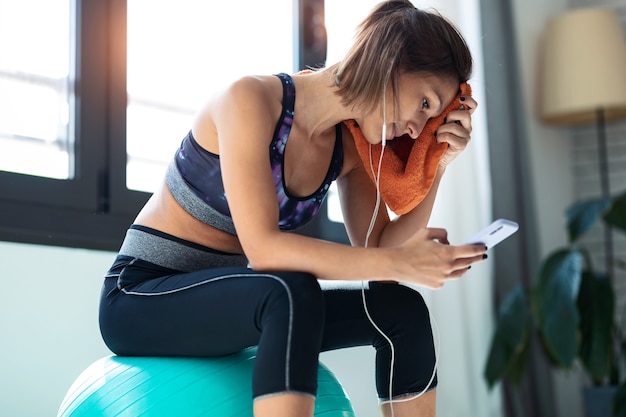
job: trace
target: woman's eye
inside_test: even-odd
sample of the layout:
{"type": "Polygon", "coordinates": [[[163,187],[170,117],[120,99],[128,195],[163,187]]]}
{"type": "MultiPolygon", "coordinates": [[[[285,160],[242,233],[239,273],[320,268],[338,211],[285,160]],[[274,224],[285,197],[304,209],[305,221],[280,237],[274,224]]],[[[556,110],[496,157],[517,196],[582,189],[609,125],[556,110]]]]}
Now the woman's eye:
{"type": "Polygon", "coordinates": [[[422,109],[429,109],[430,107],[429,101],[427,99],[423,99],[422,103],[421,105],[422,109]]]}

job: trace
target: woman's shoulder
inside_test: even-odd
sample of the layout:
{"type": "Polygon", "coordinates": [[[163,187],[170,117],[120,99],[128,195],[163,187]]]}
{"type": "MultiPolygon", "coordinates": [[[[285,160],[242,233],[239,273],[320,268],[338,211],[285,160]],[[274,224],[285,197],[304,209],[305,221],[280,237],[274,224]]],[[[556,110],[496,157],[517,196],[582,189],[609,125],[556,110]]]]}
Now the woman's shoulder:
{"type": "Polygon", "coordinates": [[[238,78],[232,81],[223,92],[222,94],[237,97],[245,97],[247,98],[256,97],[260,99],[268,99],[276,96],[277,91],[282,91],[281,81],[275,75],[247,75],[238,78]]]}
{"type": "Polygon", "coordinates": [[[205,118],[218,119],[224,117],[228,120],[231,116],[247,114],[250,117],[257,115],[264,117],[266,112],[271,111],[275,106],[277,101],[279,104],[282,97],[282,88],[280,80],[276,77],[271,75],[246,75],[227,82],[221,90],[215,91],[200,111],[198,118],[205,118]]]}
{"type": "Polygon", "coordinates": [[[215,153],[219,154],[217,147],[218,132],[230,132],[234,135],[247,135],[244,131],[248,129],[254,129],[257,134],[261,131],[271,132],[274,128],[275,120],[281,109],[282,88],[279,78],[272,76],[244,76],[227,83],[221,90],[214,93],[197,114],[194,120],[192,129],[198,142],[215,153]]]}
{"type": "Polygon", "coordinates": [[[279,106],[282,99],[282,86],[280,81],[277,77],[270,75],[248,75],[236,79],[228,84],[224,90],[214,98],[213,105],[218,109],[229,112],[234,111],[239,114],[246,113],[250,116],[257,115],[264,117],[269,110],[271,114],[278,103],[279,106]]]}

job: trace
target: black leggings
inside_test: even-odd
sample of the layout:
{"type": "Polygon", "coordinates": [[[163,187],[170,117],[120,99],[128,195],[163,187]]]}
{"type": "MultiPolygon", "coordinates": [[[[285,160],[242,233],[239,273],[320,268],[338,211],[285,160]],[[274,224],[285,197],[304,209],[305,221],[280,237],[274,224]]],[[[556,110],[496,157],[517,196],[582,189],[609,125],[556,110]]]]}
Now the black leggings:
{"type": "MultiPolygon", "coordinates": [[[[376,331],[365,314],[360,288],[322,290],[317,280],[310,274],[294,272],[259,272],[243,267],[224,267],[183,273],[129,256],[119,255],[104,281],[100,306],[100,328],[105,343],[115,354],[135,356],[217,356],[230,354],[248,347],[258,345],[253,384],[253,398],[279,393],[290,392],[316,396],[318,352],[348,347],[370,345],[376,349],[376,383],[380,399],[388,399],[391,351],[388,341],[376,331]]],[[[395,363],[393,377],[393,397],[419,393],[427,387],[434,370],[435,356],[428,309],[419,293],[405,286],[394,284],[370,283],[365,292],[368,309],[377,326],[392,340],[395,352],[395,363]]],[[[436,377],[428,389],[437,385],[436,377]]]]}

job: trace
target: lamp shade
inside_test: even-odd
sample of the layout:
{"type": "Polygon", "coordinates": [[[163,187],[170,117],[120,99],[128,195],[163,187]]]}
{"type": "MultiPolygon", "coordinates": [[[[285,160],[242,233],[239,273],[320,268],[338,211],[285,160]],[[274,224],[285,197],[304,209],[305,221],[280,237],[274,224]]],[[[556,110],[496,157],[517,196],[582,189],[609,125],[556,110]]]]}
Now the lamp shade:
{"type": "Polygon", "coordinates": [[[555,17],[549,21],[546,32],[543,54],[542,99],[542,117],[545,122],[557,124],[581,124],[595,121],[597,110],[602,109],[607,120],[626,117],[626,40],[623,28],[616,14],[610,9],[595,8],[575,10],[555,17]]]}

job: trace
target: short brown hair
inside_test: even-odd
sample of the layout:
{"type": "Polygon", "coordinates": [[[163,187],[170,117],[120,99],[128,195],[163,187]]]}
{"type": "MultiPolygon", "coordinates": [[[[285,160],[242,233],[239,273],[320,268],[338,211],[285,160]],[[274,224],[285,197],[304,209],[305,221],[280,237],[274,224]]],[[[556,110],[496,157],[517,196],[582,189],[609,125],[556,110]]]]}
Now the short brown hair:
{"type": "Polygon", "coordinates": [[[362,106],[367,109],[373,109],[382,99],[384,88],[390,81],[396,97],[398,81],[401,72],[422,73],[456,78],[461,83],[469,80],[472,69],[472,57],[464,38],[452,23],[438,13],[417,9],[407,0],[389,0],[378,4],[358,27],[354,43],[343,60],[329,68],[334,74],[343,105],[362,106]]]}

